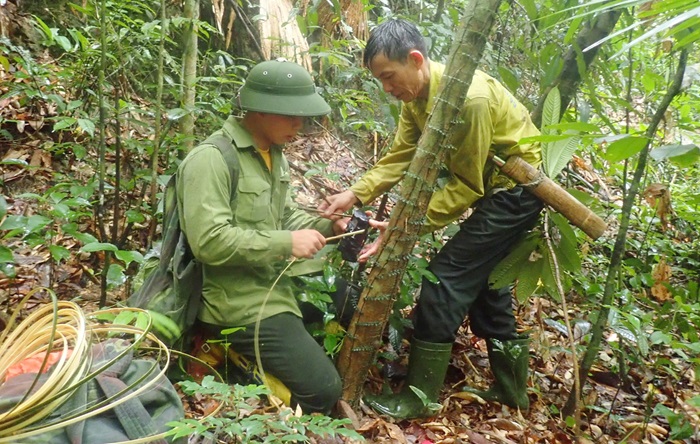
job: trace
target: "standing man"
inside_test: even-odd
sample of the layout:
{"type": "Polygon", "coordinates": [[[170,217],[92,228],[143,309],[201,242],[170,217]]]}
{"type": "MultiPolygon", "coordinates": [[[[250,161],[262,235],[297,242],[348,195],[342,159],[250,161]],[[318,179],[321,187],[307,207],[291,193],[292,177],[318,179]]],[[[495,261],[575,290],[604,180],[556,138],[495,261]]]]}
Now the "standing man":
{"type": "MultiPolygon", "coordinates": [[[[430,415],[423,403],[408,386],[414,386],[423,391],[431,402],[437,401],[450,359],[452,344],[465,316],[469,314],[471,329],[475,334],[486,339],[495,384],[482,397],[522,409],[530,407],[526,390],[529,360],[528,339],[517,335],[509,287],[495,290],[488,288],[488,276],[527,231],[533,227],[543,206],[538,199],[500,173],[487,154],[494,153],[500,157],[519,156],[536,168],[541,162],[540,145],[518,145],[521,138],[540,134],[529,118],[528,110],[494,79],[477,69],[462,108],[460,123],[456,123],[461,142],[447,157],[446,164],[450,177],[446,185],[434,192],[429,203],[424,231],[436,230],[456,220],[470,208],[475,210],[460,226],[460,231],[449,240],[430,264],[429,269],[439,280],[435,284],[424,278],[415,312],[413,337],[407,377],[403,390],[393,395],[368,396],[364,399],[378,412],[397,418],[412,418],[430,415]]],[[[343,212],[355,204],[368,204],[399,182],[414,156],[417,144],[432,110],[445,66],[429,60],[425,40],[415,25],[403,20],[389,20],[376,27],[371,34],[364,53],[364,64],[381,83],[385,91],[404,103],[393,145],[387,154],[350,189],[329,197],[321,207],[328,218],[334,212],[343,212]]]]}
{"type": "Polygon", "coordinates": [[[305,413],[319,412],[328,413],[341,395],[341,381],[333,363],[305,328],[290,278],[282,274],[288,258],[312,258],[326,243],[325,237],[342,232],[345,221],[334,221],[309,215],[295,207],[291,199],[289,166],[283,152],[283,145],[292,140],[302,128],[305,117],[326,115],[331,108],[317,92],[312,78],[304,68],[292,62],[278,60],[259,63],[251,70],[239,94],[239,107],[247,112],[240,120],[230,116],[219,133],[231,140],[238,159],[239,173],[236,194],[231,193],[232,179],[222,153],[214,145],[203,143],[189,153],[178,169],[177,196],[182,228],[194,255],[203,265],[203,286],[202,305],[198,314],[199,339],[195,355],[214,366],[237,357],[228,353],[230,349],[254,362],[258,347],[264,372],[277,378],[266,378],[273,392],[291,407],[300,406],[305,413]],[[225,341],[231,348],[220,345],[225,341]],[[219,342],[205,342],[215,338],[219,342]]]}

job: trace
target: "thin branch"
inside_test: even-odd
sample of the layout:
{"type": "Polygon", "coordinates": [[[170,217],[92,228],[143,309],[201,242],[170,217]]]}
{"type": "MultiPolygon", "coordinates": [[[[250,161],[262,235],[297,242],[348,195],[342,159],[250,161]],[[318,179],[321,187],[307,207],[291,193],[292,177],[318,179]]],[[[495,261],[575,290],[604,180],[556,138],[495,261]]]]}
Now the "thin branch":
{"type": "MultiPolygon", "coordinates": [[[[603,331],[607,326],[607,322],[610,309],[617,286],[616,281],[624,256],[626,240],[633,206],[638,194],[642,177],[645,173],[650,149],[659,125],[666,111],[675,97],[681,92],[682,79],[687,65],[688,48],[681,51],[677,68],[671,85],[663,98],[651,120],[646,132],[648,142],[645,148],[640,152],[638,162],[629,191],[623,202],[620,226],[613,249],[600,309],[595,323],[591,331],[591,341],[582,359],[581,366],[581,387],[582,387],[598,353],[602,341],[603,331]]],[[[576,407],[576,398],[581,394],[572,392],[569,397],[563,410],[564,415],[570,415],[576,407]]]]}

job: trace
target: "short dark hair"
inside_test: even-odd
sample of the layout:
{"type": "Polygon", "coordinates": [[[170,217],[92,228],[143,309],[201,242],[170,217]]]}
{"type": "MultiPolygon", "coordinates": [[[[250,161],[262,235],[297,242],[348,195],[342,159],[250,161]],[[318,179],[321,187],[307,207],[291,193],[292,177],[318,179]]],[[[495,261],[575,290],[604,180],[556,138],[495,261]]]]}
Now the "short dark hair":
{"type": "Polygon", "coordinates": [[[410,51],[418,50],[427,58],[427,46],[424,38],[415,24],[402,19],[391,19],[382,23],[373,29],[367,42],[363,56],[363,64],[369,68],[369,64],[376,55],[383,54],[390,60],[404,63],[410,51]]]}

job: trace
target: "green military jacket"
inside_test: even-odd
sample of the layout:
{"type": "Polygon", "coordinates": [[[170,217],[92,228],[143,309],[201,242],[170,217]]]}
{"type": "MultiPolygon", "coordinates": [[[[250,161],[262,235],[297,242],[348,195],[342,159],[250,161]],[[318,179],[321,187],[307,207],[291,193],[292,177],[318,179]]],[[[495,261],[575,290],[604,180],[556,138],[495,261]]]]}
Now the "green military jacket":
{"type": "MultiPolygon", "coordinates": [[[[442,227],[457,219],[479,199],[499,189],[508,189],[516,185],[508,177],[502,174],[488,158],[489,150],[503,159],[516,154],[535,167],[541,163],[541,150],[538,144],[517,145],[521,138],[538,135],[539,131],[530,120],[527,109],[520,103],[497,81],[483,72],[476,70],[461,113],[463,123],[457,124],[458,138],[462,142],[447,154],[446,165],[450,175],[448,182],[434,192],[429,203],[424,231],[431,231],[442,227]]],[[[395,139],[388,153],[350,189],[362,203],[369,203],[399,182],[414,156],[417,144],[432,110],[445,67],[441,64],[430,61],[430,86],[428,99],[418,99],[403,105],[395,139]]]]}
{"type": "Polygon", "coordinates": [[[231,116],[220,131],[232,139],[238,155],[240,169],[236,196],[231,198],[231,177],[222,155],[215,146],[203,144],[193,149],[178,168],[177,195],[181,226],[196,258],[202,263],[204,276],[202,304],[198,317],[201,321],[221,326],[241,326],[255,322],[262,310],[262,320],[285,311],[301,316],[292,288],[291,277],[283,276],[273,285],[291,257],[292,247],[291,230],[306,228],[316,229],[326,236],[333,235],[333,221],[312,216],[294,206],[291,198],[289,166],[279,145],[271,147],[272,169],[271,173],[255,147],[251,135],[231,116]]]}

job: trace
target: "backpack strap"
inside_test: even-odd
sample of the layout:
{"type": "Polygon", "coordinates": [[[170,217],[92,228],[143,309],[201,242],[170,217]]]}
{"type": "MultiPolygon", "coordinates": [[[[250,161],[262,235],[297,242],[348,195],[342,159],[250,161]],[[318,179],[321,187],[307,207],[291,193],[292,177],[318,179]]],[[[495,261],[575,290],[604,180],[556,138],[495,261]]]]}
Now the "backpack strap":
{"type": "MultiPolygon", "coordinates": [[[[177,178],[177,174],[172,174],[164,192],[164,201],[163,224],[165,229],[161,246],[161,260],[160,266],[165,269],[170,265],[170,261],[173,256],[180,237],[179,215],[177,211],[176,182],[177,178]]],[[[234,146],[232,139],[224,134],[223,131],[217,131],[206,139],[202,144],[210,144],[217,148],[222,155],[228,168],[231,180],[231,189],[230,200],[234,199],[237,193],[237,188],[239,172],[239,162],[237,150],[234,146]]]]}
{"type": "Polygon", "coordinates": [[[229,171],[231,182],[231,201],[236,196],[239,173],[239,162],[237,149],[235,148],[233,140],[222,132],[224,131],[217,131],[205,140],[202,144],[210,144],[216,147],[223,156],[229,171]]]}
{"type": "MultiPolygon", "coordinates": [[[[125,345],[124,341],[111,339],[101,343],[94,344],[91,351],[93,359],[89,372],[94,372],[101,368],[111,361],[117,359],[96,375],[94,381],[107,399],[120,400],[118,404],[113,406],[111,411],[119,422],[123,430],[130,440],[152,436],[158,432],[152,417],[139,397],[132,397],[122,401],[122,399],[129,395],[129,387],[122,379],[132,365],[133,351],[130,351],[118,358],[125,345]]],[[[75,396],[69,399],[78,412],[90,406],[102,406],[106,400],[94,399],[89,396],[88,384],[82,384],[75,396]]],[[[72,442],[83,442],[86,421],[81,421],[68,427],[66,431],[72,442]]],[[[164,439],[150,440],[149,443],[168,444],[164,439]]],[[[109,437],[110,430],[105,430],[109,437]]]]}

